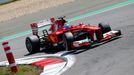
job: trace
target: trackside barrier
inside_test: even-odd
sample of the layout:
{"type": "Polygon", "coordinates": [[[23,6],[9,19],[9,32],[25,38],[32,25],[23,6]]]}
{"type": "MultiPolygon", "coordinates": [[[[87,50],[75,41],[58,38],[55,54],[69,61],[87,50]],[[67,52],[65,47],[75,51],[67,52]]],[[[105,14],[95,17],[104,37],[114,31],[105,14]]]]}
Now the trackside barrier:
{"type": "Polygon", "coordinates": [[[11,51],[11,49],[9,45],[8,44],[10,43],[6,42],[3,42],[2,44],[4,48],[4,50],[6,54],[7,59],[9,64],[9,66],[11,70],[11,72],[15,72],[14,73],[18,71],[17,65],[16,65],[14,57],[11,51]]]}
{"type": "Polygon", "coordinates": [[[38,27],[36,23],[32,23],[34,24],[31,24],[31,27],[33,35],[38,35],[38,27]]]}

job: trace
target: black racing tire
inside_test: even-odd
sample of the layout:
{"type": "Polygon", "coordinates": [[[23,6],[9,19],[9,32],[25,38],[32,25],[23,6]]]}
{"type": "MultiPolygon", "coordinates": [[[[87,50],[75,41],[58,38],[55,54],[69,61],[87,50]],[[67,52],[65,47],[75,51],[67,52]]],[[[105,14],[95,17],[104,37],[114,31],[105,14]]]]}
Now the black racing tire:
{"type": "Polygon", "coordinates": [[[72,44],[74,40],[74,37],[72,33],[71,32],[67,32],[63,34],[63,46],[66,48],[64,49],[68,51],[72,50],[72,44]]]}
{"type": "Polygon", "coordinates": [[[100,23],[98,25],[101,29],[102,30],[102,34],[106,33],[107,32],[111,31],[111,27],[108,25],[110,24],[100,23]]]}
{"type": "Polygon", "coordinates": [[[27,49],[30,54],[36,53],[36,52],[40,51],[40,41],[38,37],[38,36],[33,35],[33,36],[28,37],[27,36],[25,41],[26,47],[27,49]]]}

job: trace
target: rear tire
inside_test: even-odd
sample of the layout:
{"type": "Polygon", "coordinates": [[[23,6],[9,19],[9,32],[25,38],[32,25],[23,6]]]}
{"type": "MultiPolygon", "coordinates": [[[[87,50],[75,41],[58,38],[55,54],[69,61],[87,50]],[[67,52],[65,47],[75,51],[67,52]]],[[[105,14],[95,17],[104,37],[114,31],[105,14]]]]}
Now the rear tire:
{"type": "Polygon", "coordinates": [[[39,51],[40,51],[40,41],[38,37],[34,35],[29,37],[28,38],[27,36],[25,41],[26,47],[27,49],[30,54],[35,53],[39,51]]]}
{"type": "Polygon", "coordinates": [[[64,49],[70,51],[72,48],[72,44],[74,40],[73,34],[71,32],[67,32],[63,34],[63,46],[66,48],[64,49]]]}
{"type": "Polygon", "coordinates": [[[101,29],[102,30],[102,34],[106,33],[107,32],[111,31],[111,28],[108,24],[100,23],[98,25],[101,29]]]}

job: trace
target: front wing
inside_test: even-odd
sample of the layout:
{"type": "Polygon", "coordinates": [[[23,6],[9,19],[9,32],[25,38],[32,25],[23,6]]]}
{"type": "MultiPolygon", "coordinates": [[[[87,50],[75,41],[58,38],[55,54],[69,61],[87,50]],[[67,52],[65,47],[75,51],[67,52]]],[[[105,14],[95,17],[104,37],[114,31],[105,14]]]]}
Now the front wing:
{"type": "Polygon", "coordinates": [[[99,40],[92,41],[89,39],[88,38],[77,41],[74,41],[72,44],[72,48],[80,47],[90,45],[94,43],[100,42],[112,39],[113,38],[121,35],[121,31],[119,30],[114,30],[110,31],[106,33],[103,34],[103,39],[99,40]]]}

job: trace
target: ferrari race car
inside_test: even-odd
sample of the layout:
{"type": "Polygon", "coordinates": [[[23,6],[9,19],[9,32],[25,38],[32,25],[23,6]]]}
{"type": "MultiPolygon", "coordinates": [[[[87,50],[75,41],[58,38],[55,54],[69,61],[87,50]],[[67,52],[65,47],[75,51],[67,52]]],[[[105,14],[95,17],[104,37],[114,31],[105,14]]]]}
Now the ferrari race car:
{"type": "MultiPolygon", "coordinates": [[[[94,26],[86,24],[69,25],[66,25],[65,23],[64,27],[62,27],[58,29],[54,32],[49,31],[49,29],[53,23],[49,20],[43,20],[43,21],[36,23],[31,24],[32,29],[33,33],[33,35],[31,36],[26,37],[26,42],[25,40],[26,47],[29,52],[30,53],[34,53],[40,51],[41,49],[46,50],[49,48],[57,47],[60,46],[64,48],[64,49],[69,51],[70,50],[75,50],[73,49],[78,48],[84,46],[89,46],[95,43],[96,43],[112,39],[113,38],[121,35],[121,31],[119,30],[111,30],[111,27],[107,24],[99,23],[98,26],[94,26]],[[39,31],[38,31],[41,26],[41,29],[43,26],[44,30],[43,28],[42,32],[44,34],[40,35],[39,36],[39,31]]],[[[59,18],[58,21],[60,21],[59,18]]]]}

